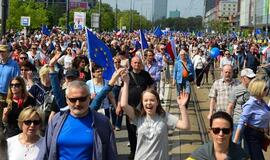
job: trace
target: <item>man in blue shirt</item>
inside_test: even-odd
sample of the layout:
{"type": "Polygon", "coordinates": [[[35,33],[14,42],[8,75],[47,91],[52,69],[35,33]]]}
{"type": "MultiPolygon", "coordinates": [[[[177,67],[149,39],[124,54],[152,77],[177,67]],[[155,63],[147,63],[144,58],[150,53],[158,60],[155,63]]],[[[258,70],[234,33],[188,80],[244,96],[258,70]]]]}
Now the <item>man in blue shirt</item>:
{"type": "Polygon", "coordinates": [[[18,65],[16,61],[12,60],[9,56],[8,47],[7,45],[0,45],[0,93],[1,95],[5,95],[7,94],[8,86],[7,84],[9,83],[11,79],[20,74],[20,70],[18,65]]]}
{"type": "MultiPolygon", "coordinates": [[[[9,56],[8,46],[6,45],[0,44],[0,115],[2,118],[2,110],[5,105],[5,101],[8,89],[8,85],[12,78],[19,75],[20,74],[20,70],[18,65],[16,61],[12,60],[9,56]]],[[[0,124],[1,126],[2,122],[0,119],[0,124]]]]}
{"type": "Polygon", "coordinates": [[[69,110],[62,112],[57,113],[54,117],[50,122],[47,130],[45,135],[43,144],[41,148],[37,159],[44,160],[66,160],[70,159],[91,160],[106,160],[104,159],[117,160],[117,152],[115,138],[114,133],[112,127],[108,118],[95,111],[89,108],[89,104],[91,100],[89,89],[85,82],[76,80],[71,82],[70,82],[66,90],[66,98],[69,110]]]}

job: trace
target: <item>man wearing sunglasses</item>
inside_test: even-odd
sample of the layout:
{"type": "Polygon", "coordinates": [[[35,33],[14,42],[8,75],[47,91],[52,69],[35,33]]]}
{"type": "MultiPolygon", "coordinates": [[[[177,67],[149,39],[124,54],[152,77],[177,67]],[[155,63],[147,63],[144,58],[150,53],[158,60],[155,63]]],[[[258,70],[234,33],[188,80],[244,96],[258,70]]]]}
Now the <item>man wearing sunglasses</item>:
{"type": "Polygon", "coordinates": [[[45,135],[45,140],[39,154],[38,159],[56,160],[57,159],[91,159],[100,160],[107,159],[116,160],[117,152],[115,139],[114,132],[110,123],[109,119],[93,110],[89,109],[89,104],[91,100],[89,89],[85,82],[75,80],[70,83],[66,90],[66,97],[69,110],[56,114],[49,124],[47,131],[45,135]]]}
{"type": "MultiPolygon", "coordinates": [[[[229,102],[226,111],[233,117],[233,121],[234,131],[232,135],[232,139],[234,139],[236,128],[237,130],[238,122],[239,121],[242,111],[243,113],[242,106],[242,105],[246,103],[246,102],[249,98],[249,93],[247,90],[249,84],[252,79],[256,76],[252,69],[248,69],[250,68],[246,68],[241,71],[241,79],[240,77],[241,84],[233,88],[233,90],[230,95],[229,98],[229,102]]],[[[242,137],[241,135],[238,141],[238,144],[241,144],[242,137]]]]}

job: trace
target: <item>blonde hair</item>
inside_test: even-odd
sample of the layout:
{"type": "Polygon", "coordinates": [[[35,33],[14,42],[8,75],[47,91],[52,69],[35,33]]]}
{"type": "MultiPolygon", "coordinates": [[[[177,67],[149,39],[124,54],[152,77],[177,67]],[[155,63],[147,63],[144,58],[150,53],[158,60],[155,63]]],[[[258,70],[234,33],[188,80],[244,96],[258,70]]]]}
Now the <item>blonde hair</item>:
{"type": "Polygon", "coordinates": [[[46,65],[42,67],[39,71],[39,76],[42,82],[43,82],[46,75],[48,76],[48,75],[50,71],[49,66],[46,65]]]}
{"type": "MultiPolygon", "coordinates": [[[[23,121],[24,121],[33,117],[36,115],[38,116],[41,122],[40,125],[42,124],[42,115],[38,109],[34,107],[27,107],[23,109],[19,115],[18,120],[18,126],[22,131],[22,127],[23,121]]],[[[41,130],[41,125],[40,128],[41,130]]]]}
{"type": "Polygon", "coordinates": [[[267,86],[266,87],[266,82],[264,80],[257,78],[255,78],[249,83],[248,90],[251,96],[253,96],[257,98],[263,98],[265,95],[265,90],[267,86]]]}

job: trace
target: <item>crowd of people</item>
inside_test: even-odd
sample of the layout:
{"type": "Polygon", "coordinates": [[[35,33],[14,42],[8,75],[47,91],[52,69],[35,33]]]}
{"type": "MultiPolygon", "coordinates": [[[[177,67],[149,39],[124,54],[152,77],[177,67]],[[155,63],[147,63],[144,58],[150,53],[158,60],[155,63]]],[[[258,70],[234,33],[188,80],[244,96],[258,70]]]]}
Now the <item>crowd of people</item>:
{"type": "Polygon", "coordinates": [[[202,37],[188,36],[179,32],[172,32],[159,38],[150,33],[146,33],[146,39],[149,47],[143,50],[137,44],[140,36],[135,32],[118,34],[111,32],[96,33],[97,37],[107,45],[112,55],[115,71],[110,80],[103,77],[104,68],[91,60],[88,54],[87,41],[84,32],[66,34],[62,31],[54,30],[49,37],[37,31],[26,36],[18,34],[10,34],[1,40],[0,49],[0,102],[1,128],[0,133],[1,157],[11,160],[16,160],[22,157],[26,159],[50,160],[61,159],[79,159],[112,160],[117,159],[117,150],[114,132],[122,129],[122,117],[126,113],[126,125],[130,148],[129,159],[147,159],[164,160],[168,159],[168,130],[176,128],[186,130],[190,129],[190,122],[187,110],[190,99],[191,85],[195,85],[198,90],[205,84],[212,84],[209,94],[209,113],[207,117],[210,121],[210,134],[213,140],[199,148],[190,155],[189,159],[265,159],[262,150],[266,150],[270,142],[269,134],[270,109],[264,98],[268,95],[270,80],[269,76],[270,58],[270,42],[265,41],[257,42],[251,38],[242,39],[223,36],[208,36],[202,37]],[[167,83],[176,87],[180,118],[166,112],[162,107],[166,99],[165,94],[168,90],[167,83]],[[170,37],[174,37],[175,49],[175,57],[170,54],[168,45],[170,37]],[[220,54],[217,58],[211,56],[211,49],[215,47],[219,48],[220,54]]]}

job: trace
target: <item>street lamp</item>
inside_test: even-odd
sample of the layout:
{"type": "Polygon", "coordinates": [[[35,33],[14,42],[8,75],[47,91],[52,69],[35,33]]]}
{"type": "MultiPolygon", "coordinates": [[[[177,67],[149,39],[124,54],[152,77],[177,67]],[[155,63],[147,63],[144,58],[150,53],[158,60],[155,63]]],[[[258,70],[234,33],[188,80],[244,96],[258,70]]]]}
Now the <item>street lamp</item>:
{"type": "Polygon", "coordinates": [[[69,33],[69,1],[71,0],[67,0],[66,9],[66,21],[67,33],[69,33]]]}
{"type": "Polygon", "coordinates": [[[6,33],[6,24],[7,16],[8,4],[8,0],[2,0],[2,10],[1,25],[1,34],[3,37],[6,33]]]}

